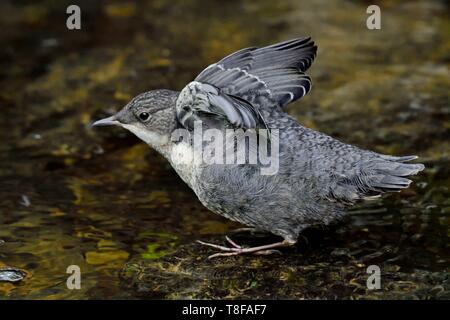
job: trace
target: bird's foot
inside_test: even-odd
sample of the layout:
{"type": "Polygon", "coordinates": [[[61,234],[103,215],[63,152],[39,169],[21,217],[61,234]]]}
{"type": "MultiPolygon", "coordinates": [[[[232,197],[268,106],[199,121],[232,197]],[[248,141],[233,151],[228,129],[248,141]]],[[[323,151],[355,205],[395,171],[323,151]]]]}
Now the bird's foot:
{"type": "Polygon", "coordinates": [[[243,247],[239,245],[227,236],[225,237],[226,239],[231,246],[231,247],[222,246],[217,244],[209,243],[198,240],[196,241],[200,244],[218,249],[225,252],[220,252],[209,256],[208,258],[211,259],[217,257],[231,256],[238,255],[250,254],[257,255],[267,255],[276,253],[281,254],[281,252],[277,250],[274,250],[274,248],[289,246],[294,244],[294,242],[290,242],[285,240],[284,241],[262,246],[252,247],[243,247]]]}

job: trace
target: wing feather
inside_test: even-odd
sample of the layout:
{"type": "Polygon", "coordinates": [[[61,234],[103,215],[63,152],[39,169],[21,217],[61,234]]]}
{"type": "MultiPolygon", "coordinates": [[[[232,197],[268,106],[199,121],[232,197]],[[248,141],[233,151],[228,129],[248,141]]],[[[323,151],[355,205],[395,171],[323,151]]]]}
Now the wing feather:
{"type": "Polygon", "coordinates": [[[283,107],[307,94],[311,88],[311,79],[304,73],[311,65],[315,57],[317,48],[311,38],[298,38],[260,48],[253,47],[242,49],[205,68],[197,77],[182,90],[177,100],[177,116],[180,123],[187,128],[191,128],[196,120],[209,121],[216,123],[228,124],[236,127],[247,128],[267,127],[261,113],[262,109],[266,108],[283,107]]]}
{"type": "Polygon", "coordinates": [[[274,100],[282,107],[306,95],[311,88],[311,79],[304,72],[311,66],[316,54],[317,48],[311,38],[299,38],[260,48],[248,48],[240,50],[224,58],[217,63],[211,65],[196,77],[195,81],[212,84],[226,93],[243,97],[253,104],[261,104],[258,95],[274,100]],[[286,86],[281,90],[277,85],[280,81],[291,86],[286,86]],[[298,84],[303,86],[303,90],[298,90],[298,84]]]}

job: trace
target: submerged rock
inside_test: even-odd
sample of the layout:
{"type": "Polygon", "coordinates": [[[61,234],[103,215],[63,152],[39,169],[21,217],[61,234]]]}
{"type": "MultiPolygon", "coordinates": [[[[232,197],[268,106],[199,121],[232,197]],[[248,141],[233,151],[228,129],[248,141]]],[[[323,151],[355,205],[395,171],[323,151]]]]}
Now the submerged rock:
{"type": "Polygon", "coordinates": [[[8,282],[12,282],[13,283],[18,282],[24,279],[27,275],[28,274],[24,271],[13,267],[3,267],[5,268],[0,268],[0,281],[8,282]]]}

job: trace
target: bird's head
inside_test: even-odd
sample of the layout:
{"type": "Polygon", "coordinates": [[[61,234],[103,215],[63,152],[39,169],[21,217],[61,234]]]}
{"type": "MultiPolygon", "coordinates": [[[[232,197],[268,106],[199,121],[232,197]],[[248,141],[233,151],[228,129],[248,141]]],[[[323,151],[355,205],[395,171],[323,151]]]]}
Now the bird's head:
{"type": "Polygon", "coordinates": [[[114,115],[94,122],[91,126],[104,126],[115,125],[120,126],[130,131],[142,140],[154,148],[159,150],[170,141],[170,136],[176,125],[175,105],[177,96],[177,92],[166,90],[154,90],[140,94],[131,100],[124,108],[114,115]]]}

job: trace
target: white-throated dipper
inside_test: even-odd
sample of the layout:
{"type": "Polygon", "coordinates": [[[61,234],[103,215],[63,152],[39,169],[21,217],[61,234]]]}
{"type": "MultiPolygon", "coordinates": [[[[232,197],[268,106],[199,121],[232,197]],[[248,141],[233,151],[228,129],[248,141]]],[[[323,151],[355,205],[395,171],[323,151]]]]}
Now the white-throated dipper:
{"type": "MultiPolygon", "coordinates": [[[[283,241],[256,247],[241,247],[227,237],[230,247],[198,241],[222,251],[209,257],[245,254],[270,254],[277,248],[295,244],[301,231],[308,226],[326,224],[343,216],[346,207],[360,200],[377,198],[384,192],[395,192],[408,187],[411,182],[407,177],[424,169],[424,165],[405,163],[417,158],[416,156],[390,156],[362,149],[339,141],[327,135],[304,127],[283,111],[288,104],[306,95],[311,88],[311,78],[304,73],[311,65],[316,55],[317,48],[311,38],[299,38],[260,48],[253,47],[240,50],[207,67],[180,92],[168,90],[155,90],[142,93],[131,100],[123,109],[113,116],[95,122],[93,126],[118,125],[132,132],[167,159],[179,175],[195,192],[202,204],[212,211],[237,222],[283,237],[283,241]],[[226,137],[229,130],[240,130],[240,137],[248,138],[247,132],[268,131],[267,139],[258,137],[257,146],[268,144],[271,155],[276,154],[277,170],[272,174],[262,174],[260,169],[267,165],[261,162],[251,163],[249,154],[254,151],[248,139],[244,144],[244,162],[232,163],[216,161],[196,161],[195,154],[196,150],[195,133],[196,128],[212,132],[209,138],[196,144],[203,150],[217,144],[222,132],[226,137]],[[173,139],[174,133],[182,130],[188,133],[188,138],[173,139]]],[[[233,140],[231,150],[238,152],[233,140]]]]}

